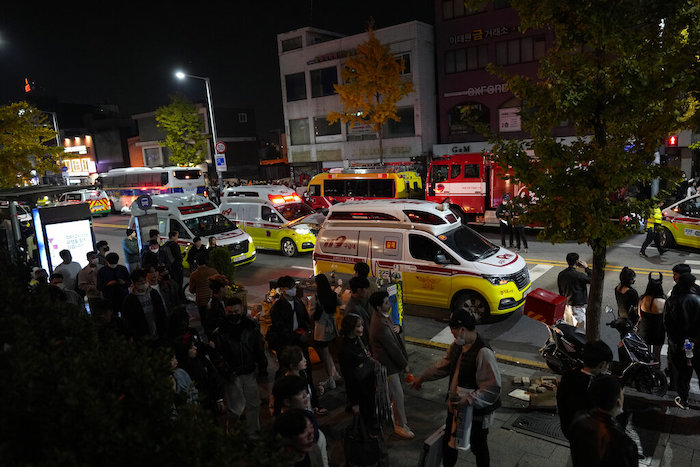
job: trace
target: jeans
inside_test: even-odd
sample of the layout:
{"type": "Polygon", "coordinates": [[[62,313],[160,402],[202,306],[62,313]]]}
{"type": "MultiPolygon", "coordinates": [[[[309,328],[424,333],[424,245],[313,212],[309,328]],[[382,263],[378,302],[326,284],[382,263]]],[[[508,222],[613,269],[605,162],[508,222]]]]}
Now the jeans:
{"type": "Polygon", "coordinates": [[[238,417],[245,412],[247,429],[249,436],[260,430],[260,424],[259,415],[261,403],[255,371],[251,373],[237,376],[231,381],[226,382],[225,389],[225,399],[229,412],[238,417]]]}
{"type": "Polygon", "coordinates": [[[395,420],[395,424],[400,427],[406,427],[407,423],[407,420],[405,412],[404,399],[404,394],[401,382],[401,373],[396,373],[387,377],[388,388],[390,397],[393,404],[395,420]]]}

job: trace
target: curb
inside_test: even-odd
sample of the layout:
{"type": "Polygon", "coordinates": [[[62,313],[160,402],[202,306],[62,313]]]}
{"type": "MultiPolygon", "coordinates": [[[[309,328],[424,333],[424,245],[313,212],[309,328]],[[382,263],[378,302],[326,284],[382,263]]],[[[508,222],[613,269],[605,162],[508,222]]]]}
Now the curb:
{"type": "MultiPolygon", "coordinates": [[[[496,357],[499,362],[519,366],[536,369],[551,371],[548,366],[544,363],[511,356],[502,354],[496,353],[496,357]]],[[[405,338],[406,342],[426,347],[445,350],[449,348],[449,344],[442,343],[414,337],[406,336],[405,338]]]]}

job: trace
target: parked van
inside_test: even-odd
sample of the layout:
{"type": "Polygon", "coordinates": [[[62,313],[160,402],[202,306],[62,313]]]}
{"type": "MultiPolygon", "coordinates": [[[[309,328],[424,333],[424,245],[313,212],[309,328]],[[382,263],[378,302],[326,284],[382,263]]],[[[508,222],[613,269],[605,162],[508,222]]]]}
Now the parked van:
{"type": "Polygon", "coordinates": [[[90,211],[93,216],[96,215],[108,216],[111,211],[110,201],[106,193],[102,190],[94,190],[82,189],[61,194],[58,199],[57,205],[66,205],[80,203],[89,203],[90,211]]]}
{"type": "Polygon", "coordinates": [[[331,207],[326,220],[319,233],[313,256],[315,274],[334,272],[338,275],[352,275],[354,264],[363,261],[369,264],[374,276],[400,275],[403,285],[403,297],[405,303],[453,310],[463,308],[472,312],[479,321],[512,313],[522,306],[531,283],[525,260],[517,254],[497,246],[462,223],[460,218],[450,210],[449,205],[420,200],[370,200],[340,203],[331,207]]]}
{"type": "Polygon", "coordinates": [[[193,244],[194,237],[200,237],[206,245],[208,237],[215,236],[218,246],[227,247],[231,255],[231,261],[237,267],[254,261],[256,254],[254,243],[248,234],[244,232],[228,219],[222,215],[218,207],[208,199],[199,195],[169,194],[151,196],[153,206],[146,211],[140,208],[137,201],[133,202],[130,209],[132,214],[129,224],[132,228],[136,225],[133,217],[148,213],[157,215],[158,227],[161,238],[167,240],[170,231],[179,231],[179,244],[183,252],[193,244]]]}
{"type": "Polygon", "coordinates": [[[225,189],[221,201],[220,208],[223,215],[235,222],[250,235],[258,248],[280,251],[285,255],[290,257],[300,253],[313,251],[318,230],[323,219],[322,215],[318,214],[289,187],[275,185],[250,185],[225,189]]]}
{"type": "Polygon", "coordinates": [[[700,248],[700,193],[676,202],[662,209],[662,222],[661,243],[664,248],[670,248],[677,245],[695,248],[700,248]]]}

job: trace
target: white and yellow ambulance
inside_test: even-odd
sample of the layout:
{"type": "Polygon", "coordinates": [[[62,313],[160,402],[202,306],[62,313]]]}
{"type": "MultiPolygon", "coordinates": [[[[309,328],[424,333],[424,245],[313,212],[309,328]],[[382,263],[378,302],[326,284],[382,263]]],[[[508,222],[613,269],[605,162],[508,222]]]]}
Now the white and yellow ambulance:
{"type": "Polygon", "coordinates": [[[315,274],[335,272],[336,277],[352,276],[354,264],[362,261],[370,265],[373,276],[400,276],[403,283],[404,303],[453,310],[463,308],[472,312],[481,321],[515,312],[522,306],[531,283],[526,261],[517,254],[495,245],[478,233],[463,224],[458,216],[451,212],[448,205],[419,200],[368,200],[340,203],[332,206],[319,233],[313,256],[315,274]]]}
{"type": "Polygon", "coordinates": [[[82,189],[61,194],[57,201],[57,205],[65,205],[81,203],[88,203],[90,208],[91,215],[95,216],[96,215],[108,216],[111,211],[110,201],[106,193],[101,190],[82,189]]]}
{"type": "Polygon", "coordinates": [[[250,236],[221,214],[220,209],[212,202],[203,196],[191,194],[165,194],[151,196],[152,206],[145,211],[139,206],[138,201],[134,201],[131,206],[131,218],[128,225],[132,228],[136,228],[135,216],[140,216],[146,214],[156,214],[161,238],[167,240],[169,232],[177,230],[179,238],[178,242],[183,253],[192,245],[195,237],[200,237],[205,245],[210,237],[216,237],[217,246],[227,248],[231,256],[231,261],[235,266],[239,266],[250,263],[256,258],[256,250],[255,245],[250,236]]]}
{"type": "Polygon", "coordinates": [[[253,238],[257,248],[280,251],[285,255],[291,257],[299,253],[312,252],[316,241],[316,234],[324,217],[317,213],[290,188],[276,185],[249,185],[225,189],[221,201],[220,208],[223,215],[235,222],[253,238]]]}
{"type": "Polygon", "coordinates": [[[669,248],[675,245],[696,248],[700,248],[700,193],[676,202],[662,209],[661,234],[661,243],[664,248],[669,248]]]}

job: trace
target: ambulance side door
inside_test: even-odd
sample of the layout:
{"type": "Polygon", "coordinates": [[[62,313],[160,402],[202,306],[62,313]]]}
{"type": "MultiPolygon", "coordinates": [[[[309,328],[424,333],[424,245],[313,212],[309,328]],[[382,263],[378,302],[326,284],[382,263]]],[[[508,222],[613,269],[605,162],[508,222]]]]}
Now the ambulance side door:
{"type": "Polygon", "coordinates": [[[416,231],[407,233],[408,239],[406,243],[404,264],[402,274],[404,285],[404,296],[407,302],[425,306],[445,308],[449,307],[449,300],[451,292],[452,270],[450,263],[457,263],[455,259],[445,251],[438,242],[426,233],[416,231]],[[441,264],[443,257],[447,264],[441,264]]]}

